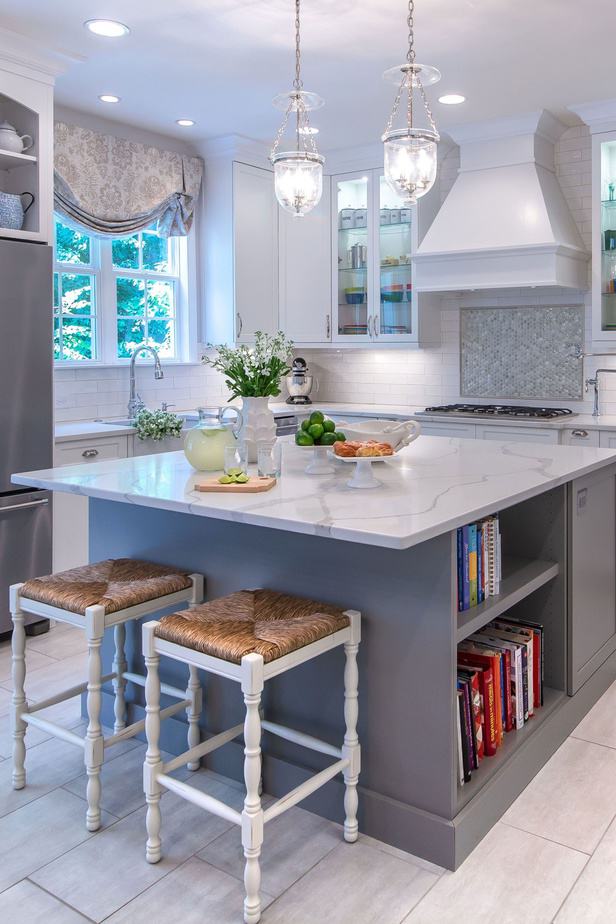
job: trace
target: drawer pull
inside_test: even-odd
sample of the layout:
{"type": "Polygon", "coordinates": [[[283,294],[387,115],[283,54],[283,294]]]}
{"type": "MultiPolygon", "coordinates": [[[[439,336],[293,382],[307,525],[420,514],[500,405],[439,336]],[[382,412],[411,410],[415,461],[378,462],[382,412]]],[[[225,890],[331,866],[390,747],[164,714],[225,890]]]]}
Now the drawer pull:
{"type": "Polygon", "coordinates": [[[576,430],[572,430],[572,436],[574,437],[583,438],[587,438],[589,435],[588,431],[583,429],[574,429],[576,430]]]}
{"type": "Polygon", "coordinates": [[[87,458],[92,458],[96,457],[99,453],[99,449],[90,448],[92,449],[87,449],[82,452],[82,457],[87,458]]]}

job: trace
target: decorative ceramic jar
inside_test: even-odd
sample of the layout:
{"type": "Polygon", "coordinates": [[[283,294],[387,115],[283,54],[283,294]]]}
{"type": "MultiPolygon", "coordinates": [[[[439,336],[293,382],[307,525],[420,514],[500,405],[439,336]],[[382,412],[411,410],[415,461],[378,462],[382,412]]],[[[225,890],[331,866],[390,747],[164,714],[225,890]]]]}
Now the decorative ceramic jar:
{"type": "Polygon", "coordinates": [[[23,227],[25,215],[34,202],[34,195],[28,192],[25,192],[17,195],[4,192],[0,192],[0,227],[16,230],[21,230],[23,227]],[[30,201],[24,210],[21,200],[22,196],[30,196],[30,201]]]}
{"type": "Polygon", "coordinates": [[[20,136],[15,128],[8,121],[0,122],[0,150],[13,153],[22,153],[30,149],[33,145],[33,140],[31,136],[27,134],[20,136]]]}
{"type": "Polygon", "coordinates": [[[239,432],[239,439],[246,447],[248,462],[256,462],[258,448],[272,446],[276,439],[276,426],[273,413],[269,407],[269,397],[242,397],[242,412],[243,422],[239,432]]]}

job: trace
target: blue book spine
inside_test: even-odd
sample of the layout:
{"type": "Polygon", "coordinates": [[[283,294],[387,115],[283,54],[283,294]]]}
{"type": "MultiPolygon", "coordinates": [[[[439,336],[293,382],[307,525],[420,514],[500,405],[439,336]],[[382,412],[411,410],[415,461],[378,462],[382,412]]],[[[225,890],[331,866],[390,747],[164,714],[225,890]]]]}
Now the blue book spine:
{"type": "Polygon", "coordinates": [[[458,605],[458,611],[464,611],[464,598],[463,589],[464,579],[463,556],[463,540],[462,529],[461,527],[457,529],[457,583],[458,605]]]}
{"type": "Polygon", "coordinates": [[[482,581],[484,551],[483,544],[483,533],[480,522],[476,526],[477,548],[477,602],[480,603],[484,601],[483,580],[482,581]]]}
{"type": "Polygon", "coordinates": [[[464,525],[463,530],[463,610],[468,610],[470,607],[470,591],[469,568],[469,527],[464,525]]]}

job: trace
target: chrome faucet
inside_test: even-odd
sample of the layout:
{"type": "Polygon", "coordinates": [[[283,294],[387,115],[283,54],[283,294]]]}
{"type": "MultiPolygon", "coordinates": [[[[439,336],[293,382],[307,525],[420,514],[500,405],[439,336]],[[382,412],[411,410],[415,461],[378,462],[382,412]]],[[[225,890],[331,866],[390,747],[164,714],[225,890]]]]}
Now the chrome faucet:
{"type": "Polygon", "coordinates": [[[142,352],[146,352],[151,354],[154,360],[154,378],[157,380],[163,379],[164,375],[159,356],[157,351],[149,345],[142,343],[133,350],[130,359],[130,388],[128,406],[128,417],[133,420],[137,415],[145,406],[144,402],[136,391],[135,372],[135,365],[137,356],[142,352]]]}
{"type": "Polygon", "coordinates": [[[596,370],[594,377],[585,380],[585,392],[588,392],[590,386],[592,385],[594,389],[594,397],[593,416],[598,417],[600,416],[599,407],[599,377],[600,373],[616,373],[616,368],[600,368],[596,370]]]}

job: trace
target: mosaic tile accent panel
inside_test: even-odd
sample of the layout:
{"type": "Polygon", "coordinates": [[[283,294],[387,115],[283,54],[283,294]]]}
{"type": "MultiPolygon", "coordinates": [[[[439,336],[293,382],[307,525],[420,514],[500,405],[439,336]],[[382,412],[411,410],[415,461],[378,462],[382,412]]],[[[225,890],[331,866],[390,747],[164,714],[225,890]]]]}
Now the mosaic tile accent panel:
{"type": "Polygon", "coordinates": [[[577,347],[584,348],[584,306],[558,307],[461,308],[460,328],[461,395],[465,397],[538,399],[582,398],[583,361],[574,356],[577,347]]]}

